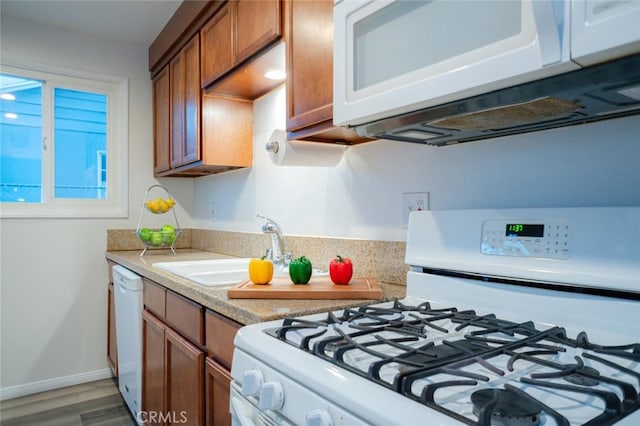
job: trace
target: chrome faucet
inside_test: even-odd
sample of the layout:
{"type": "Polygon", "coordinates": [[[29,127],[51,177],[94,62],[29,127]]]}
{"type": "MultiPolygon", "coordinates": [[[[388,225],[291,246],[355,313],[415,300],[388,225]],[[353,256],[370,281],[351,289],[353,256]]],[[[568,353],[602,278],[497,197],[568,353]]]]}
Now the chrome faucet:
{"type": "Polygon", "coordinates": [[[266,257],[271,260],[276,265],[283,267],[287,266],[292,255],[284,253],[284,240],[280,226],[274,221],[268,217],[257,214],[256,217],[266,220],[266,223],[262,225],[261,232],[271,234],[272,244],[272,248],[267,251],[266,257]]]}

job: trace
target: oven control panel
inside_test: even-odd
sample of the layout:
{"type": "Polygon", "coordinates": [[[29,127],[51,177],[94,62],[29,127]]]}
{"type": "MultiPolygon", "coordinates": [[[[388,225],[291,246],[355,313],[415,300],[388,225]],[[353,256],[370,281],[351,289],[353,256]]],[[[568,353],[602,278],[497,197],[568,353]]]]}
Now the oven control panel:
{"type": "Polygon", "coordinates": [[[569,259],[571,255],[571,229],[567,219],[523,220],[501,219],[497,220],[485,220],[482,225],[480,250],[482,254],[490,255],[558,259],[569,259]]]}

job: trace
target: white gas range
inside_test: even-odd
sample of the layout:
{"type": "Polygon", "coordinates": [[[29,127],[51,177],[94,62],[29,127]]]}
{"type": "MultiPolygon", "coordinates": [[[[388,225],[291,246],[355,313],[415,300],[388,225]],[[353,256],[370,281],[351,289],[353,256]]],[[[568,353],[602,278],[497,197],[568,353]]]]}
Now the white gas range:
{"type": "Polygon", "coordinates": [[[405,299],[345,310],[256,324],[242,328],[236,336],[232,370],[231,408],[234,424],[367,425],[628,425],[640,425],[640,207],[439,211],[411,213],[407,240],[406,263],[412,267],[407,276],[407,295],[405,299]]]}

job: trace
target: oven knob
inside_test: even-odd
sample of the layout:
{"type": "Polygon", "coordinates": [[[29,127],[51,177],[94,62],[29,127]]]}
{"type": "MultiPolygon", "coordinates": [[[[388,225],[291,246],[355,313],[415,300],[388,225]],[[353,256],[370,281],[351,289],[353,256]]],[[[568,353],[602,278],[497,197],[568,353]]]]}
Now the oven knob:
{"type": "Polygon", "coordinates": [[[242,395],[247,397],[254,396],[258,395],[263,384],[263,376],[260,370],[251,369],[253,370],[248,370],[243,373],[242,385],[241,390],[242,395]]]}
{"type": "Polygon", "coordinates": [[[258,407],[263,410],[273,410],[280,409],[284,404],[284,395],[282,385],[278,382],[266,382],[262,387],[260,393],[258,407]]]}
{"type": "Polygon", "coordinates": [[[329,414],[326,410],[322,409],[317,409],[307,413],[305,420],[305,426],[333,426],[332,420],[329,414]]]}

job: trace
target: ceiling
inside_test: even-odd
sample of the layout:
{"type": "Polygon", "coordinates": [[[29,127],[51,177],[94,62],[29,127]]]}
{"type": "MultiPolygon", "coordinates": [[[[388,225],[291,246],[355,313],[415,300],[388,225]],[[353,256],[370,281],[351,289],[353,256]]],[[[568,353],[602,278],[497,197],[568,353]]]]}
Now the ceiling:
{"type": "Polygon", "coordinates": [[[4,19],[14,17],[34,22],[53,26],[117,41],[143,45],[148,47],[155,39],[182,1],[178,0],[73,0],[59,1],[55,0],[45,1],[4,0],[0,2],[1,13],[4,19]]]}

